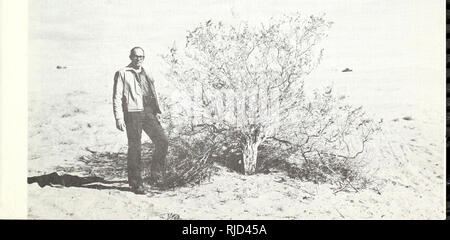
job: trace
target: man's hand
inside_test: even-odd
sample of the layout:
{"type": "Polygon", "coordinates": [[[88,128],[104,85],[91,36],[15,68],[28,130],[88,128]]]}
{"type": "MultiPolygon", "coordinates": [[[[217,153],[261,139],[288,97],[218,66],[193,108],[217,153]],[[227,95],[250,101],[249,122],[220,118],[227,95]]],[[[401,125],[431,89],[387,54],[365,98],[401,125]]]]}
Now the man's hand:
{"type": "Polygon", "coordinates": [[[116,128],[121,131],[124,131],[126,128],[124,121],[121,119],[117,119],[116,122],[116,128]]]}

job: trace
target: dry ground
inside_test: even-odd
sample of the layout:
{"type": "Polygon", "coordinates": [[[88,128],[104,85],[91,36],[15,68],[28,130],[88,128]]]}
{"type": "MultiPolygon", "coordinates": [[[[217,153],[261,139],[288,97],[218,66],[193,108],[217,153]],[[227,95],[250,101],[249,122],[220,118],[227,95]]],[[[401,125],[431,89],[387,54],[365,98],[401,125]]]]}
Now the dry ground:
{"type": "MultiPolygon", "coordinates": [[[[344,94],[353,102],[363,104],[374,117],[383,119],[383,132],[374,141],[369,155],[372,168],[376,172],[377,184],[372,188],[357,192],[334,192],[332,185],[320,185],[289,178],[281,172],[243,176],[221,167],[211,179],[199,185],[162,191],[153,191],[146,195],[136,195],[121,188],[128,186],[125,182],[107,185],[102,190],[83,187],[39,187],[36,183],[28,185],[29,217],[41,219],[170,219],[177,215],[183,219],[445,219],[445,177],[444,118],[443,109],[432,97],[438,88],[433,85],[424,85],[421,79],[429,72],[423,70],[422,74],[410,74],[406,68],[386,73],[342,73],[336,70],[333,82],[337,93],[344,94]]],[[[84,176],[100,175],[108,180],[126,181],[125,163],[126,135],[115,129],[111,103],[112,80],[88,84],[77,84],[77,78],[82,75],[81,70],[68,68],[64,70],[50,70],[49,78],[60,81],[51,81],[38,92],[31,91],[29,95],[29,177],[55,172],[84,176]],[[108,161],[103,162],[90,157],[92,153],[85,149],[111,155],[108,161]]],[[[316,81],[313,74],[311,82],[316,81]]]]}

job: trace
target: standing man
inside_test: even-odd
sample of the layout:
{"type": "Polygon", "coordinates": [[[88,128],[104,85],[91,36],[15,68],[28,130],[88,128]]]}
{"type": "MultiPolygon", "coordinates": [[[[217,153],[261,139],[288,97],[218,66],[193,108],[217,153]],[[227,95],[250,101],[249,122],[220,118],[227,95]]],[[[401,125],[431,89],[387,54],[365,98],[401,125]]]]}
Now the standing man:
{"type": "Polygon", "coordinates": [[[154,80],[147,74],[141,64],[145,58],[144,51],[141,47],[134,47],[130,52],[130,64],[116,72],[114,78],[113,101],[113,107],[117,130],[123,131],[126,130],[128,141],[127,168],[128,168],[128,181],[132,191],[138,194],[145,194],[141,173],[142,172],[141,149],[141,141],[142,129],[147,134],[155,145],[155,152],[153,153],[150,174],[150,179],[155,180],[159,173],[164,181],[165,176],[165,169],[166,157],[168,146],[168,139],[156,115],[161,113],[158,102],[154,86],[154,80]]]}

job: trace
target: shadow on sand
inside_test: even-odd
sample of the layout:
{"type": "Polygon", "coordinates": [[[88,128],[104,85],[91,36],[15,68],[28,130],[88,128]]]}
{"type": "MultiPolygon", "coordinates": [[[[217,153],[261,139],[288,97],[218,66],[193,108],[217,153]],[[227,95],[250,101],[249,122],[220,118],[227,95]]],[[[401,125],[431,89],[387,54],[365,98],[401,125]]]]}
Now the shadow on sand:
{"type": "Polygon", "coordinates": [[[29,176],[27,180],[28,184],[37,183],[41,187],[58,185],[66,187],[80,187],[96,189],[113,189],[123,191],[131,191],[130,188],[126,187],[111,186],[103,185],[104,184],[127,183],[127,181],[107,181],[100,177],[82,177],[66,174],[60,175],[54,171],[53,173],[39,176],[30,177],[29,176]]]}
{"type": "MultiPolygon", "coordinates": [[[[87,148],[86,150],[91,153],[77,158],[78,163],[71,166],[58,166],[55,168],[55,172],[39,176],[28,177],[28,184],[37,183],[40,187],[49,186],[79,187],[103,190],[106,189],[110,189],[130,192],[131,190],[128,185],[127,176],[127,158],[125,152],[95,151],[87,148]],[[107,179],[120,179],[116,181],[106,180],[107,179]],[[87,176],[82,178],[78,175],[87,176]]],[[[147,176],[149,175],[148,170],[150,166],[150,159],[153,149],[152,143],[145,142],[142,147],[143,177],[145,181],[147,176]]]]}

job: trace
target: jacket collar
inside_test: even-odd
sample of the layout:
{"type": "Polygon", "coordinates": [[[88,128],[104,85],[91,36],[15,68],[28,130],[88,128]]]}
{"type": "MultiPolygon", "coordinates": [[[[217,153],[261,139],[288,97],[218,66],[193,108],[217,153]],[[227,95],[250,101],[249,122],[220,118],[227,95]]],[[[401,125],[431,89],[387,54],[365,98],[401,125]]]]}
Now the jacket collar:
{"type": "MultiPolygon", "coordinates": [[[[131,67],[131,63],[125,67],[125,70],[128,71],[132,71],[137,73],[135,69],[131,67]]],[[[142,73],[146,73],[144,68],[145,67],[141,66],[141,71],[142,73]]]]}
{"type": "MultiPolygon", "coordinates": [[[[139,73],[143,73],[146,77],[146,79],[147,79],[152,83],[155,81],[150,77],[149,76],[146,72],[144,68],[144,67],[141,66],[141,72],[139,73]]],[[[135,69],[131,67],[131,64],[130,64],[125,67],[125,71],[131,71],[137,74],[138,74],[135,69]]]]}

